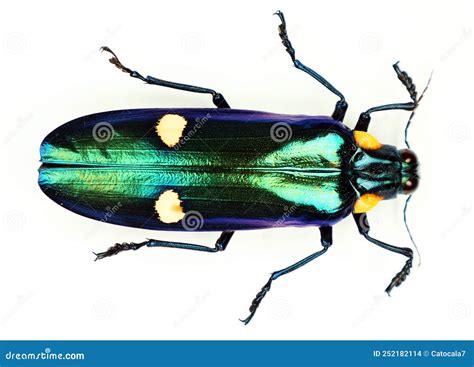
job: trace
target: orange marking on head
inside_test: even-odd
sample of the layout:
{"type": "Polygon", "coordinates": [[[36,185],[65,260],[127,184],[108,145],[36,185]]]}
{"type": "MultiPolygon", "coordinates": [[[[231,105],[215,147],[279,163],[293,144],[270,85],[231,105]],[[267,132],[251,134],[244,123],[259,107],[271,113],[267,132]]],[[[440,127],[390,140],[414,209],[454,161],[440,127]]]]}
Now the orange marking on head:
{"type": "Polygon", "coordinates": [[[381,201],[384,199],[383,197],[375,194],[364,194],[355,202],[353,212],[356,213],[364,213],[370,210],[374,207],[381,201]]]}
{"type": "Polygon", "coordinates": [[[374,150],[378,149],[382,147],[382,144],[372,135],[366,132],[362,131],[354,131],[354,137],[357,145],[361,148],[368,150],[374,150]]]}

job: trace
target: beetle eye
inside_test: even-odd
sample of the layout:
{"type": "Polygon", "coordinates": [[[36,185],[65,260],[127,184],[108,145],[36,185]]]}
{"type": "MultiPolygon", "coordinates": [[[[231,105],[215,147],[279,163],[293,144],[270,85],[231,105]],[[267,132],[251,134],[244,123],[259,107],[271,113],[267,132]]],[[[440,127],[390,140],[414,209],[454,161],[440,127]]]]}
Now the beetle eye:
{"type": "Polygon", "coordinates": [[[403,183],[403,193],[408,195],[412,193],[417,189],[419,181],[418,178],[419,177],[413,176],[403,183]]]}
{"type": "Polygon", "coordinates": [[[402,162],[407,164],[411,166],[416,165],[418,164],[418,160],[417,157],[413,151],[409,149],[402,149],[399,151],[401,156],[402,162]]]}

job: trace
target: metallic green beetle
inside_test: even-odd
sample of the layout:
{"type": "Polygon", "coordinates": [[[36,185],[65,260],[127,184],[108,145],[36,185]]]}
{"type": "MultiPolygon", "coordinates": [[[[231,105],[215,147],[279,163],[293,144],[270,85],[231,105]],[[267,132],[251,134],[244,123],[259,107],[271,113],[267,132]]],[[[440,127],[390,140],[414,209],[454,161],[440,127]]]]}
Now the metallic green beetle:
{"type": "Polygon", "coordinates": [[[194,109],[142,109],[113,111],[84,116],[62,125],[47,136],[41,145],[40,187],[49,197],[62,206],[81,215],[110,223],[140,228],[177,231],[188,230],[222,232],[214,247],[149,239],[140,243],[120,243],[97,255],[98,260],[128,250],[143,247],[169,247],[211,252],[224,251],[234,231],[285,226],[314,226],[320,229],[322,249],[294,264],[273,274],[252,302],[249,315],[243,322],[248,323],[275,279],[300,267],[326,252],[332,242],[332,226],[350,214],[354,217],[360,233],[371,242],[386,249],[406,256],[408,260],[386,289],[388,293],[406,278],[412,265],[413,254],[411,249],[392,246],[370,237],[366,213],[380,201],[413,192],[418,183],[416,155],[410,150],[382,144],[367,132],[372,112],[399,109],[414,111],[420,100],[410,77],[395,64],[394,68],[398,77],[410,94],[411,102],[385,105],[372,108],[361,114],[355,129],[351,130],[342,123],[348,105],[343,95],[320,75],[297,60],[286,32],[286,25],[282,12],[276,12],[281,19],[280,36],[295,66],[320,82],[340,98],[332,116],[286,115],[254,111],[231,109],[223,96],[211,89],[176,83],[142,75],[124,66],[108,47],[102,49],[112,54],[110,62],[131,76],[150,84],[212,95],[216,108],[194,109]],[[116,208],[111,215],[110,207],[116,208]]]}

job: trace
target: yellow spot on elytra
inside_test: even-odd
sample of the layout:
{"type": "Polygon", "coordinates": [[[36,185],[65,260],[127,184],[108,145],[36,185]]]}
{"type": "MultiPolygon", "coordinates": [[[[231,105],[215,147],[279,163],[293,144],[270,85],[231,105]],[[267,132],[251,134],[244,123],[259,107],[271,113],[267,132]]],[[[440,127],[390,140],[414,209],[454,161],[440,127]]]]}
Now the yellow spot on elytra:
{"type": "Polygon", "coordinates": [[[158,199],[155,203],[155,209],[158,216],[160,220],[164,223],[175,223],[182,219],[185,216],[178,193],[172,190],[167,190],[160,195],[158,199]]]}
{"type": "Polygon", "coordinates": [[[157,134],[166,145],[171,148],[177,144],[182,136],[184,129],[187,124],[186,118],[176,114],[166,114],[160,118],[157,122],[156,129],[157,134]]]}
{"type": "Polygon", "coordinates": [[[375,194],[364,194],[355,202],[353,212],[356,213],[364,213],[370,210],[377,205],[380,201],[384,199],[383,197],[375,194]]]}
{"type": "Polygon", "coordinates": [[[362,148],[364,149],[371,150],[375,150],[381,148],[382,144],[372,135],[366,132],[362,131],[354,131],[354,137],[357,145],[362,148]]]}

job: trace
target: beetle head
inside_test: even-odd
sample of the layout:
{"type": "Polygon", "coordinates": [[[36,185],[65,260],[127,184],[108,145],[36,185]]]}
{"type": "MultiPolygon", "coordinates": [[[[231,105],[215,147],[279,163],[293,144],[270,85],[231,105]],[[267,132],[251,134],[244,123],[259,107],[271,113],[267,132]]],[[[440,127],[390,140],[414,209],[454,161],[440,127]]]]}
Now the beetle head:
{"type": "Polygon", "coordinates": [[[375,206],[379,201],[394,198],[401,193],[406,194],[410,194],[414,192],[418,185],[418,176],[417,172],[418,164],[418,160],[414,152],[408,149],[403,149],[399,150],[394,146],[381,144],[377,139],[367,132],[358,131],[354,131],[354,137],[357,148],[352,159],[352,169],[354,173],[352,183],[357,192],[359,197],[354,206],[354,212],[359,213],[366,212],[375,206]]]}
{"type": "Polygon", "coordinates": [[[400,187],[399,191],[403,192],[403,194],[411,194],[417,189],[419,181],[418,171],[418,161],[417,157],[413,151],[409,149],[400,149],[399,152],[401,160],[401,166],[402,178],[400,187]]]}

